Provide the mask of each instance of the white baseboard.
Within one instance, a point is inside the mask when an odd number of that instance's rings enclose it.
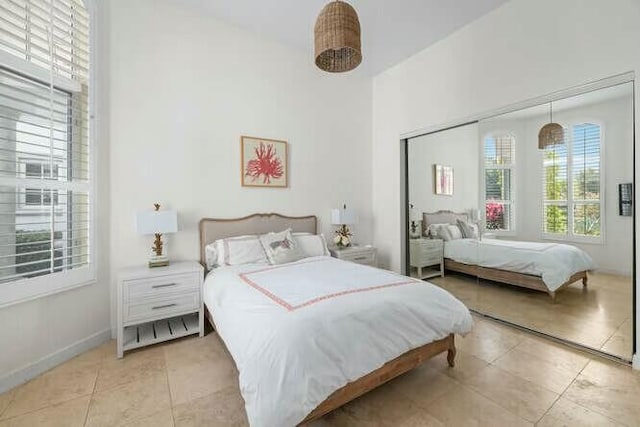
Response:
[[[632,362],[633,369],[638,370],[640,370],[640,353],[636,353],[633,357]]]
[[[111,336],[111,329],[106,329],[102,331],[80,340],[68,346],[46,356],[35,362],[6,374],[0,377],[0,393],[7,391],[72,358],[88,350],[98,346],[110,340]]]

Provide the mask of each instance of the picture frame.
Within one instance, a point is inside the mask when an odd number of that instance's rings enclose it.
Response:
[[[436,195],[444,195],[451,196],[453,195],[454,183],[453,167],[444,165],[434,164],[434,191]]]
[[[246,136],[241,136],[240,142],[241,146],[241,186],[248,187],[285,188],[288,186],[288,141]]]

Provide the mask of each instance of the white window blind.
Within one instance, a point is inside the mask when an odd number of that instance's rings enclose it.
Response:
[[[542,234],[555,239],[580,240],[600,240],[603,231],[602,214],[601,157],[602,130],[600,125],[591,123],[581,123],[572,125],[565,129],[565,143],[547,147],[543,152],[542,169],[543,195]]]
[[[485,229],[495,231],[514,231],[515,199],[515,139],[512,135],[506,134],[504,135],[490,135],[484,139],[484,189],[485,211]]]
[[[89,137],[89,16],[82,0],[0,0],[0,290],[22,279],[36,280],[40,276],[58,273],[61,279],[89,280],[80,270],[89,270],[91,265],[91,222],[93,191]],[[49,293],[48,289],[40,288],[39,293]],[[56,282],[51,278],[47,281],[54,287]],[[6,295],[0,292],[0,304]],[[16,298],[29,296],[20,294]]]

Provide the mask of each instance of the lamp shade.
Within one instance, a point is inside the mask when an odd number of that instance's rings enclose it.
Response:
[[[538,148],[542,150],[550,146],[564,143],[564,129],[560,124],[556,123],[549,123],[543,126],[539,132],[538,144]]]
[[[138,212],[136,218],[136,227],[138,234],[145,235],[160,233],[174,233],[178,231],[177,220],[177,212],[174,210],[152,211],[146,211]]]
[[[357,67],[362,62],[361,39],[361,30],[358,16],[354,8],[346,2],[340,1],[332,1],[323,8],[317,19],[314,30],[315,46],[315,63],[321,69],[328,72],[337,73],[349,71]]]
[[[332,225],[352,225],[357,223],[357,218],[354,211],[344,208],[342,209],[332,209],[331,214],[331,221]]]

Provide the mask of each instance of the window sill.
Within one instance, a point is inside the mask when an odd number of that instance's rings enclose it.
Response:
[[[82,287],[95,284],[97,279],[92,268],[88,268],[42,276],[31,279],[27,279],[0,284],[0,309],[50,296]]]
[[[551,241],[559,243],[577,244],[600,245],[605,245],[605,241],[603,237],[597,238],[591,238],[569,237],[563,238],[563,237],[552,235],[542,235],[540,239],[547,241]]]
[[[513,237],[517,236],[517,232],[514,230],[507,231],[493,230],[486,230],[482,233],[483,237],[485,235],[492,235],[495,237]]]

